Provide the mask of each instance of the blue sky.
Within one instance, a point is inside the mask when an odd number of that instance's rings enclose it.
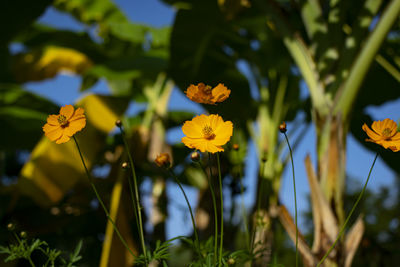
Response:
[[[131,21],[150,25],[158,27],[172,25],[175,13],[174,9],[157,0],[135,1],[116,0],[115,2],[128,17]],[[26,88],[31,91],[42,95],[61,105],[73,103],[83,95],[78,91],[81,81],[79,77],[60,74],[55,78],[40,82],[27,83]],[[309,152],[314,163],[316,162],[315,135],[314,127],[311,127],[294,153],[294,159],[298,200],[299,214],[309,209],[307,196],[309,192],[304,163],[305,157]],[[351,177],[356,177],[360,184],[364,183],[375,154],[363,148],[353,137],[349,135],[348,140],[347,159],[348,173]],[[188,213],[184,214],[174,205],[169,208],[170,215],[167,227],[168,238],[191,233],[191,228]],[[84,29],[84,26],[77,22],[70,16],[49,8],[40,19],[41,23],[49,24],[59,28],[79,31]],[[254,201],[255,191],[255,179],[257,170],[256,161],[256,152],[254,146],[250,146],[244,183],[248,188],[245,198],[246,207],[250,207]],[[376,191],[380,186],[393,184],[395,177],[394,173],[378,158],[368,188]],[[379,107],[368,107],[368,113],[375,119],[390,118],[398,122],[400,110],[400,101],[396,100]],[[290,212],[294,215],[294,206],[291,171],[292,166],[288,165],[284,173],[280,195],[282,201],[288,208]],[[202,110],[200,106],[187,100],[179,90],[174,90],[169,106],[172,110],[186,108],[201,114]],[[168,195],[177,203],[184,205],[184,198],[173,183],[168,184]],[[100,81],[89,92],[108,93],[108,88],[106,82]],[[180,139],[183,135],[179,129],[168,134],[168,139],[172,142]],[[196,192],[193,188],[185,187],[193,206],[197,198]],[[131,105],[130,112],[134,112],[145,107],[142,105]],[[300,229],[309,229],[304,225],[300,217]],[[290,132],[291,125],[287,125]],[[182,220],[183,215],[187,220]],[[358,122],[361,126],[364,122]],[[19,50],[16,45],[15,50]],[[150,203],[147,198],[146,203]]]

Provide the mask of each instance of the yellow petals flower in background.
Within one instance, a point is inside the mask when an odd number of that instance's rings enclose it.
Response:
[[[182,142],[188,147],[197,149],[203,152],[208,152],[215,153],[225,150],[221,147],[229,141],[232,135],[233,131],[233,126],[232,122],[228,121],[224,122],[222,118],[218,115],[213,114],[208,116],[206,115],[200,115],[195,117],[190,121],[186,121],[181,129],[186,136],[182,138]]]
[[[225,100],[229,97],[231,91],[227,87],[220,83],[214,88],[210,88],[212,87],[204,84],[204,83],[200,83],[197,85],[190,85],[185,92],[188,98],[195,102],[199,103],[208,104],[215,104],[219,102],[223,102]]]
[[[397,131],[397,123],[390,119],[386,119],[382,121],[374,121],[371,126],[371,130],[365,123],[361,128],[366,132],[370,139],[366,139],[366,141],[373,142],[382,146],[386,149],[390,149],[395,152],[400,151],[400,132]]]
[[[64,143],[70,140],[71,137],[77,132],[83,129],[86,125],[86,118],[84,114],[84,110],[81,108],[76,109],[76,111],[72,105],[67,105],[60,108],[60,113],[57,115],[50,115],[47,119],[47,123],[43,126],[43,130],[46,136],[52,141],[54,141],[58,144]]]

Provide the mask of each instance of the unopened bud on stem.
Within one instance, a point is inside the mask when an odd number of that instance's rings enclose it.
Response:
[[[283,122],[279,125],[279,129],[281,133],[286,133],[287,129],[286,127],[286,123],[284,122]]]
[[[191,155],[191,160],[195,162],[198,162],[200,159],[200,153],[196,151],[194,152],[192,152]]]
[[[169,168],[171,166],[171,162],[170,157],[168,153],[162,153],[156,157],[155,162],[159,167]]]

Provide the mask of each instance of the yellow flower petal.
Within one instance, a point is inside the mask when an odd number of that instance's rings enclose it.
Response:
[[[70,140],[70,136],[69,136],[65,134],[63,134],[57,141],[56,139],[56,144],[60,144],[68,142]]]
[[[216,102],[222,102],[228,98],[230,94],[231,90],[228,89],[224,84],[220,83],[212,90],[213,101]]]
[[[373,131],[365,124],[362,127],[362,128],[372,140],[380,140],[381,138],[381,136],[377,134],[377,133]]]
[[[202,138],[202,129],[200,125],[195,123],[192,121],[186,121],[182,127],[182,130],[185,135],[194,138]]]
[[[47,119],[47,123],[53,125],[59,125],[58,120],[58,115],[49,115],[49,117]]]
[[[60,111],[60,115],[64,115],[68,121],[70,119],[74,112],[74,107],[71,105],[67,105],[63,107],[61,107]]]
[[[69,122],[68,128],[67,126],[65,129],[65,134],[69,136],[72,136],[77,132],[84,128],[86,124],[86,118],[82,118]]]
[[[46,136],[52,141],[54,141],[60,138],[63,133],[63,129],[62,131],[61,127],[57,127],[57,128],[51,131],[45,133]]]

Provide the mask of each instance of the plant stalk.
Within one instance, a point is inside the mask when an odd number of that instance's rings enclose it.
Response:
[[[318,264],[317,267],[319,267],[329,255],[332,251],[343,234],[346,226],[349,220],[358,204],[362,197],[365,191],[372,172],[372,170],[375,164],[378,157],[379,153],[377,153],[372,164],[366,181],[361,192],[360,193],[355,203],[352,208],[343,225],[341,228],[339,233],[335,241],[321,260]]]
[[[144,238],[144,234],[142,221],[141,210],[139,194],[137,182],[137,178],[134,165],[133,158],[130,152],[129,146],[126,138],[125,133],[122,127],[122,125],[118,126],[121,132],[121,134],[128,156],[131,172],[132,170],[132,176],[134,192],[134,196],[135,198],[137,215],[139,227],[139,232],[141,243],[142,250],[145,258],[146,266],[148,265],[147,260],[147,253]]]
[[[221,223],[220,234],[220,238],[219,257],[219,266],[222,266],[222,260],[223,242],[223,235],[224,227],[223,229],[224,223],[223,215],[224,211],[223,200],[223,190],[222,179],[221,175],[220,162],[219,154],[217,151],[217,161],[219,180],[220,193],[221,203],[220,201],[221,216],[220,225]]]
[[[112,219],[105,205],[97,191],[97,190],[92,180],[92,178],[87,168],[82,154],[78,143],[74,135],[73,138],[75,142],[77,148],[82,162],[88,179],[95,194],[106,215],[107,219],[110,221],[113,226],[114,230],[117,234],[120,240],[123,244],[125,247],[134,258],[138,258],[136,256],[130,248],[125,240],[122,236],[117,227],[115,223]]]
[[[296,184],[295,183],[295,172],[294,168],[293,155],[291,147],[287,136],[285,132],[284,134],[285,138],[289,149],[292,166],[293,180],[294,197],[295,209],[295,219],[296,235],[296,239],[295,243],[296,249],[296,254],[295,261],[296,267],[298,266],[298,224],[297,205]]]

